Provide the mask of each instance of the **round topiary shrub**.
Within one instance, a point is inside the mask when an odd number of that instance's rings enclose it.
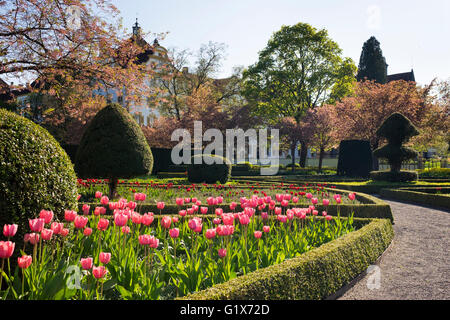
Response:
[[[230,179],[232,166],[229,160],[225,158],[215,155],[195,155],[191,157],[191,163],[188,167],[188,178],[189,182],[194,183],[200,183],[204,182],[212,184],[218,181],[222,184],[224,184]],[[196,160],[201,159],[201,163],[197,164]]]
[[[76,177],[71,160],[55,139],[43,128],[29,120],[16,114],[0,109],[0,226],[14,223],[19,225],[18,234],[22,235],[29,231],[28,220],[37,216],[42,209],[51,210],[62,219],[65,209],[76,209],[76,200],[77,194]]]
[[[365,140],[344,140],[340,142],[339,148],[339,152],[337,172],[338,175],[341,175],[353,177],[368,177],[372,168],[373,163],[370,142]]]
[[[75,165],[75,170],[80,178],[90,178],[109,179],[109,197],[113,199],[116,195],[117,181],[120,178],[127,179],[151,173],[153,164],[153,158],[151,150],[143,133],[140,127],[125,108],[118,104],[110,104],[98,112],[90,123],[83,136],[76,154]]]

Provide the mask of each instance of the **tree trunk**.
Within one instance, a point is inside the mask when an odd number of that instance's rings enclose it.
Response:
[[[373,155],[372,156],[372,161],[373,161],[372,165],[373,171],[378,171],[379,169],[379,161],[377,157]],[[379,142],[377,139],[372,149],[372,151],[373,151],[378,148],[379,144]]]
[[[295,155],[296,147],[296,143],[295,143],[291,146],[291,150],[292,164],[292,171],[295,171]]]
[[[306,164],[307,152],[307,144],[305,142],[301,141],[301,146],[300,161],[300,167],[305,168]]]
[[[117,195],[117,179],[115,178],[110,178],[109,181],[108,186],[109,184],[109,198],[110,200],[114,199]]]
[[[320,147],[319,156],[319,162],[318,167],[319,173],[322,169],[322,163],[324,155],[324,148],[322,147]]]

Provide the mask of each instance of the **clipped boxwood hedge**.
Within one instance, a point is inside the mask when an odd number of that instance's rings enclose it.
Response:
[[[231,170],[232,166],[230,161],[228,159],[215,155],[205,155],[201,154],[199,155],[195,155],[191,157],[191,163],[188,167],[188,181],[192,183],[200,183],[204,182],[209,183],[216,183],[218,180],[221,184],[225,184],[229,179],[231,175]],[[197,164],[195,160],[200,158],[200,164]],[[220,163],[216,163],[217,159],[221,159]],[[208,164],[205,162],[213,162],[212,164]]]
[[[412,188],[390,189],[383,189],[380,191],[380,195],[387,198],[404,201],[412,202],[420,204],[428,205],[434,207],[450,209],[450,195],[443,195],[430,193],[425,191],[432,190],[436,190],[436,187],[432,188]],[[440,189],[447,193],[450,193],[450,187]]]
[[[179,298],[185,300],[279,300],[296,299],[311,300],[324,299],[335,293],[364,271],[381,256],[393,239],[394,233],[391,223],[385,219],[374,219],[357,231],[352,232],[292,259],[286,260],[279,264],[267,267],[233,279],[229,281],[201,291]]]
[[[418,175],[417,171],[409,171],[403,170],[398,172],[394,171],[374,171],[370,172],[370,176],[371,180],[378,181],[400,182],[404,182],[417,181],[418,179]]]

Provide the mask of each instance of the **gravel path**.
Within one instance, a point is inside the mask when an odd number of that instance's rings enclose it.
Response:
[[[377,300],[381,299],[396,300],[404,300],[411,299],[418,300],[429,299],[450,300],[450,213],[444,211],[393,201],[384,200],[390,205],[393,212],[395,222],[394,227],[395,236],[390,246],[386,251],[374,269],[370,271],[351,288],[338,299],[351,300],[355,299],[362,300]],[[376,282],[378,274],[380,281]]]

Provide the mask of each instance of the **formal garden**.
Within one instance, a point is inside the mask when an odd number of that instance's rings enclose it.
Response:
[[[5,6],[5,18],[0,19],[0,48],[12,47],[15,53],[5,52],[0,74],[23,72],[27,68],[40,74],[23,97],[11,89],[0,94],[0,300],[319,300],[340,298],[386,256],[403,254],[397,247],[411,242],[400,237],[411,230],[407,216],[430,209],[443,225],[423,225],[426,240],[443,237],[450,205],[449,123],[449,81],[433,81],[429,86],[420,86],[413,81],[387,81],[387,65],[374,36],[365,42],[358,68],[326,33],[305,23],[282,27],[271,36],[255,63],[222,81],[213,78],[223,59],[224,46],[212,42],[200,48],[191,74],[185,66],[188,52],[172,50],[165,66],[158,70],[150,56],[165,53],[156,38],[151,46],[143,38],[137,19],[131,36],[122,36],[115,23],[99,24],[90,6],[104,1],[88,0],[79,1],[86,19],[75,34],[83,35],[82,39],[73,36],[64,16],[43,9],[56,5],[51,0],[42,0],[34,7],[21,0],[15,5]],[[232,129],[243,133],[243,160],[217,141]],[[187,161],[180,164],[174,158],[177,142],[173,137],[181,127],[190,140],[181,151]],[[259,144],[250,156],[251,142],[245,135],[253,130],[271,130],[266,144]],[[44,37],[18,27],[14,21],[30,22],[30,16],[42,19]],[[144,123],[137,104],[144,100],[159,115]],[[158,73],[163,86],[150,94],[146,86]],[[100,6],[97,10],[111,17],[119,12],[114,8]],[[201,143],[196,138],[196,124],[200,123]],[[20,65],[24,59],[32,59],[31,67]],[[273,174],[263,174],[264,169],[275,169]],[[65,9],[71,1],[59,1]],[[49,54],[47,46],[59,47]],[[412,238],[422,239],[415,229]],[[134,93],[119,98],[119,92]],[[414,227],[423,224],[422,215]],[[429,245],[429,255],[436,254]]]

